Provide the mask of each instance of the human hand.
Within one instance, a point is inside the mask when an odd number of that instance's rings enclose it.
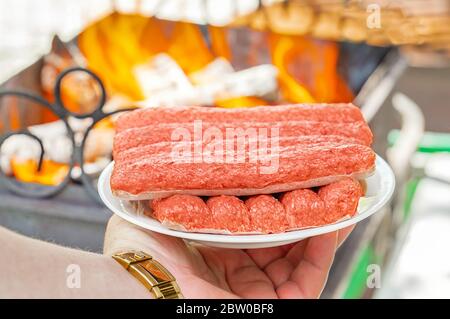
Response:
[[[105,236],[104,254],[111,255],[120,251],[135,250],[141,250],[150,254],[170,271],[177,280],[182,292],[186,298],[319,298],[325,283],[337,249],[353,229],[353,225],[338,231],[309,238],[293,244],[271,248],[244,250],[209,247],[192,243],[186,243],[181,239],[149,231],[138,227],[114,215],[109,221]]]

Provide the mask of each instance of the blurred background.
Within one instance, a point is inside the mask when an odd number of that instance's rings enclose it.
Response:
[[[396,175],[396,192],[391,203],[369,219],[361,222],[337,254],[323,298],[450,298],[450,68],[450,0],[341,1],[325,0],[272,1],[228,0],[125,0],[121,1],[101,0],[0,0],[0,168],[0,224],[30,236],[100,253],[106,223],[111,213],[98,201],[95,185],[97,176],[110,161],[116,114],[103,117],[93,112],[99,103],[107,114],[145,106],[196,104],[219,107],[248,107],[285,103],[325,103],[352,102],[361,108],[375,135],[374,150],[389,161]],[[58,75],[67,67],[83,67],[93,71],[104,84],[107,96],[103,106],[100,85],[88,73],[73,72],[63,79],[59,91],[54,91]],[[372,280],[378,268],[380,281]]]

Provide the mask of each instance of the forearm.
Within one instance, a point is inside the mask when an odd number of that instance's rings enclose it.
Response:
[[[110,257],[63,247],[25,237],[4,229],[0,225],[0,255],[2,256],[0,264],[0,298],[150,298],[151,294],[135,279]]]

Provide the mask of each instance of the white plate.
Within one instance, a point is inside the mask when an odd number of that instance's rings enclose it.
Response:
[[[168,229],[155,219],[149,217],[136,215],[133,208],[127,201],[123,201],[113,196],[110,187],[110,178],[114,162],[110,163],[103,171],[100,176],[98,183],[98,189],[100,197],[109,209],[117,215],[130,222],[141,227],[160,233],[216,247],[244,249],[280,246],[301,240],[310,237],[334,231],[356,223],[370,216],[381,209],[388,202],[392,195],[395,187],[395,179],[392,171],[388,165],[381,157],[377,156],[376,161],[376,169],[374,174],[366,179],[367,188],[365,197],[360,200],[357,213],[353,217],[332,224],[316,227],[276,234],[256,235],[227,235],[185,232]]]

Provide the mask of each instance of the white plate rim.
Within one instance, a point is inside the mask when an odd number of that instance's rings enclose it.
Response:
[[[390,167],[380,156],[376,155],[376,165],[375,174],[379,174],[380,178],[380,190],[381,195],[378,200],[365,211],[358,214],[350,218],[335,223],[322,226],[291,231],[282,233],[270,234],[240,235],[215,234],[187,232],[174,230],[167,228],[157,221],[148,217],[131,215],[118,207],[107,198],[112,197],[120,203],[120,199],[113,197],[110,187],[110,178],[114,162],[113,160],[102,172],[98,181],[98,192],[103,202],[111,211],[129,222],[146,229],[171,236],[195,241],[221,243],[224,244],[251,244],[293,241],[297,239],[302,239],[327,233],[338,230],[357,223],[367,218],[380,210],[388,203],[393,194],[395,187],[395,177]],[[120,208],[123,205],[119,204]]]

